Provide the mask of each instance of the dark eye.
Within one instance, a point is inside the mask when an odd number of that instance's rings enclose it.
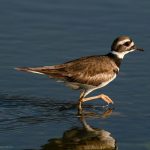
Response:
[[[126,42],[122,45],[127,46],[131,45],[130,44],[130,42]]]

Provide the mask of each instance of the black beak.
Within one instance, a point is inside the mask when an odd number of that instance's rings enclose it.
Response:
[[[138,47],[134,48],[139,51],[144,51],[144,49],[140,48],[136,48]]]

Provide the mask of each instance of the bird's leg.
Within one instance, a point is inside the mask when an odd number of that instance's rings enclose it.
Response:
[[[82,103],[85,93],[85,91],[82,91],[80,95],[78,106],[78,114],[81,115],[82,113]]]
[[[82,103],[86,101],[90,101],[95,99],[99,99],[99,98],[106,102],[108,104],[113,103],[111,104],[115,103],[111,100],[113,99],[110,99],[107,95],[103,94],[102,94],[95,96],[85,98],[84,95],[85,97],[85,91],[83,91],[80,96],[78,106],[78,114],[81,115],[82,113]]]
[[[101,94],[100,95],[91,97],[83,98],[82,97],[82,102],[88,101],[100,98],[105,101],[105,102],[109,104],[112,103],[113,105],[113,102],[107,95]]]

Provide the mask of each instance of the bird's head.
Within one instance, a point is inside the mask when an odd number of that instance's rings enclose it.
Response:
[[[142,48],[138,48],[130,37],[126,36],[120,36],[116,38],[113,42],[111,48],[112,53],[116,55],[121,59],[123,59],[124,55],[130,52],[137,51],[135,50],[144,51]]]

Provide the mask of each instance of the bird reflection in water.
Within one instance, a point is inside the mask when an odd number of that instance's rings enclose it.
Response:
[[[81,115],[79,119],[82,125],[82,127],[78,127],[70,129],[64,132],[63,136],[60,138],[50,139],[48,143],[42,146],[42,150],[117,150],[116,140],[112,137],[111,133],[105,130],[91,127],[88,123],[87,124],[86,118],[90,116],[86,115]],[[107,110],[107,111],[103,113],[101,117],[105,117],[110,115],[112,111],[113,110]]]

